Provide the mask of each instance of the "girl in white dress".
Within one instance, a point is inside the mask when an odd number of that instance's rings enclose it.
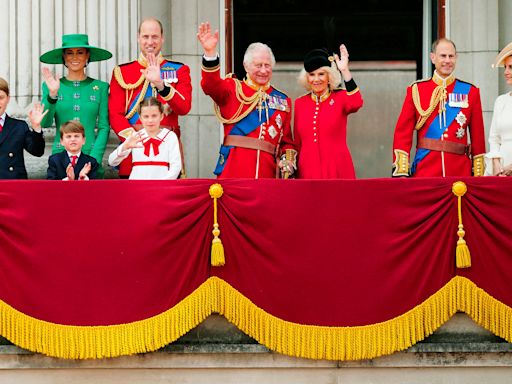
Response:
[[[512,92],[508,92],[497,97],[495,102],[489,138],[490,150],[486,155],[488,167],[487,172],[489,175],[500,176],[512,176]],[[505,66],[504,76],[508,85],[512,87],[512,43],[509,43],[498,55],[493,66]]]
[[[176,179],[179,175],[182,167],[179,143],[176,134],[168,129],[160,127],[160,123],[164,116],[162,104],[154,97],[146,98],[140,105],[139,110],[140,120],[144,128],[137,132],[134,131],[119,147],[110,154],[108,162],[112,166],[118,165],[132,153],[132,170],[128,179]]]

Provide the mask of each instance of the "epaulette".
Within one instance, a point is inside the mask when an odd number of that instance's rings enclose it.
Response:
[[[166,60],[167,62],[168,63],[180,65],[183,65],[181,66],[185,65],[184,63],[170,60]]]
[[[426,82],[431,80],[431,78],[426,78],[422,79],[416,80],[409,84],[409,87],[411,87],[415,84],[421,83],[422,82]]]
[[[467,81],[462,80],[457,78],[456,80],[462,83],[464,83],[468,84],[473,87],[477,88],[474,84]]]
[[[133,63],[137,61],[135,60],[133,61],[121,64],[117,65],[120,67],[132,64]]]
[[[272,88],[276,91],[280,93],[286,97],[288,97],[288,95],[279,89],[275,87],[272,85]]]

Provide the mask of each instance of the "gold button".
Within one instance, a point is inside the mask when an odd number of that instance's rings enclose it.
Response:
[[[9,171],[13,171],[15,169],[13,167],[9,167]]]
[[[14,155],[11,151],[8,156],[12,158],[13,156],[14,158]]]
[[[443,135],[446,139],[449,135],[445,133],[445,134]]]

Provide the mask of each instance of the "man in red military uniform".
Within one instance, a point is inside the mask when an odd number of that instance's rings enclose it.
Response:
[[[484,170],[485,138],[481,103],[479,89],[468,83],[455,78],[453,74],[457,57],[455,44],[451,41],[443,38],[433,43],[431,59],[436,69],[431,79],[417,81],[408,87],[406,97],[395,130],[393,148],[393,176],[433,177],[438,176],[483,176]],[[417,131],[417,145],[416,154],[409,171],[409,158],[414,132]],[[469,146],[468,135],[471,143]]]
[[[160,21],[151,18],[141,22],[138,32],[138,41],[141,53],[138,60],[117,66],[114,69],[110,85],[109,108],[110,125],[122,141],[141,128],[138,111],[139,104],[147,97],[154,96],[164,105],[165,110],[161,126],[173,130],[180,139],[180,128],[178,124],[178,116],[187,114],[191,108],[191,95],[192,91],[189,67],[182,63],[165,60],[160,52],[164,41],[162,25]],[[131,171],[131,156],[120,164],[119,176],[127,178]]]
[[[290,98],[270,85],[275,59],[269,47],[261,43],[254,43],[249,46],[244,57],[244,67],[247,72],[247,78],[242,81],[228,75],[225,79],[221,79],[219,60],[216,49],[218,40],[218,31],[212,33],[209,23],[202,23],[199,27],[197,36],[204,50],[201,85],[205,93],[213,99],[217,116],[224,125],[224,140],[217,165],[214,172],[220,178],[275,178],[279,173],[276,165],[281,164],[283,173],[293,172],[295,164],[295,152],[292,148],[292,140],[290,124],[292,104]],[[278,159],[283,154],[283,160]]]

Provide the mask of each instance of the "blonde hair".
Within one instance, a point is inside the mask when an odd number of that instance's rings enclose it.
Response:
[[[318,68],[326,71],[328,75],[328,86],[331,91],[341,85],[341,75],[337,67],[333,66],[335,65],[322,67]],[[309,83],[307,77],[308,73],[303,67],[298,77],[298,83],[308,91],[311,91],[311,87]]]

